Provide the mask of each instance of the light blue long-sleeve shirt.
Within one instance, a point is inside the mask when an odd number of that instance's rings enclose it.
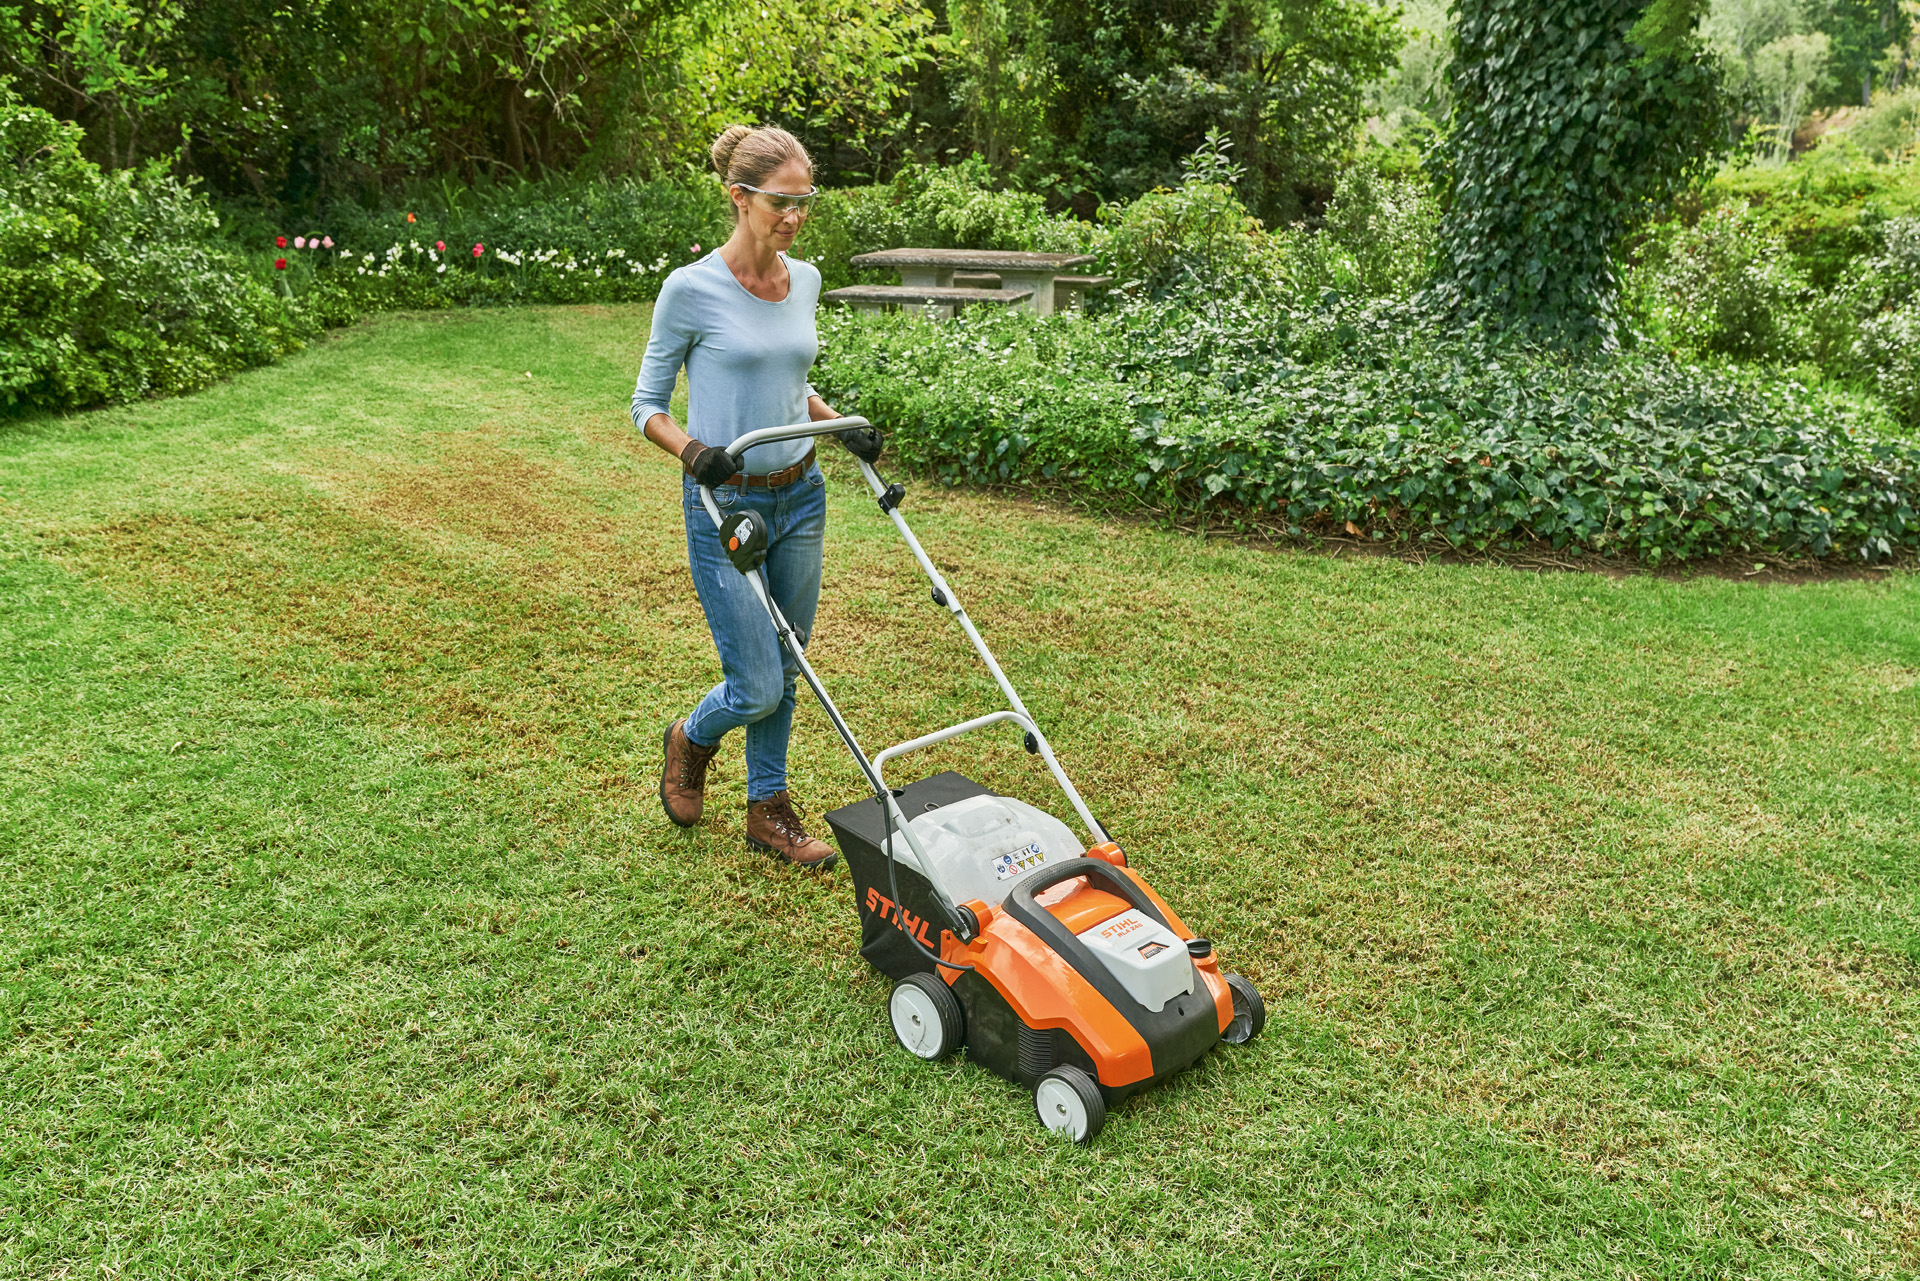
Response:
[[[789,272],[789,291],[781,302],[769,302],[746,291],[716,251],[669,274],[653,311],[650,335],[631,404],[632,419],[642,430],[652,414],[667,413],[679,370],[685,364],[689,386],[686,434],[707,445],[725,446],[753,429],[809,421],[807,401],[814,392],[806,377],[818,353],[815,313],[821,285],[821,273],[811,264],[781,254]],[[804,439],[755,446],[742,464],[749,473],[776,472],[801,460],[814,442]]]

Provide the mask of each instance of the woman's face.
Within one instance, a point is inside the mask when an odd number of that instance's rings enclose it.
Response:
[[[737,186],[730,189],[732,198],[752,236],[757,240],[769,243],[774,250],[783,252],[790,248],[805,219],[804,213],[797,211],[781,214],[769,209],[767,200]],[[808,170],[796,162],[791,162],[772,172],[762,183],[754,184],[764,190],[797,194],[809,191],[813,185]]]

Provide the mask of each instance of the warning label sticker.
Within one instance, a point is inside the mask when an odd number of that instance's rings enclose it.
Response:
[[[993,862],[993,869],[997,879],[1010,879],[1038,867],[1044,862],[1045,854],[1036,841],[1021,848],[999,855]]]

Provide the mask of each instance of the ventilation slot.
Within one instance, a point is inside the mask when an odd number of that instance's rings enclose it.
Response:
[[[1054,1045],[1054,1036],[1052,1030],[1035,1030],[1021,1021],[1018,1028],[1018,1055],[1019,1071],[1022,1076],[1038,1078],[1059,1064]]]

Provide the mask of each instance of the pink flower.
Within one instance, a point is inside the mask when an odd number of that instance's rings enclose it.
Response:
[[[274,242],[276,248],[286,248],[288,243],[286,236],[277,236]]]
[[[293,244],[296,249],[302,249],[306,247],[306,239],[302,236],[295,236]]]
[[[444,241],[435,241],[435,251],[444,252],[446,247]]]
[[[472,250],[472,254],[476,259],[482,256],[484,248],[483,244],[476,243]]]
[[[283,271],[287,269],[288,263],[286,258],[282,257],[275,260],[274,266],[276,270]]]
[[[696,254],[701,253],[701,246],[697,243],[695,243],[690,246],[690,252]]]
[[[325,236],[321,242],[323,247],[330,249],[334,247],[334,242],[330,236]]]

